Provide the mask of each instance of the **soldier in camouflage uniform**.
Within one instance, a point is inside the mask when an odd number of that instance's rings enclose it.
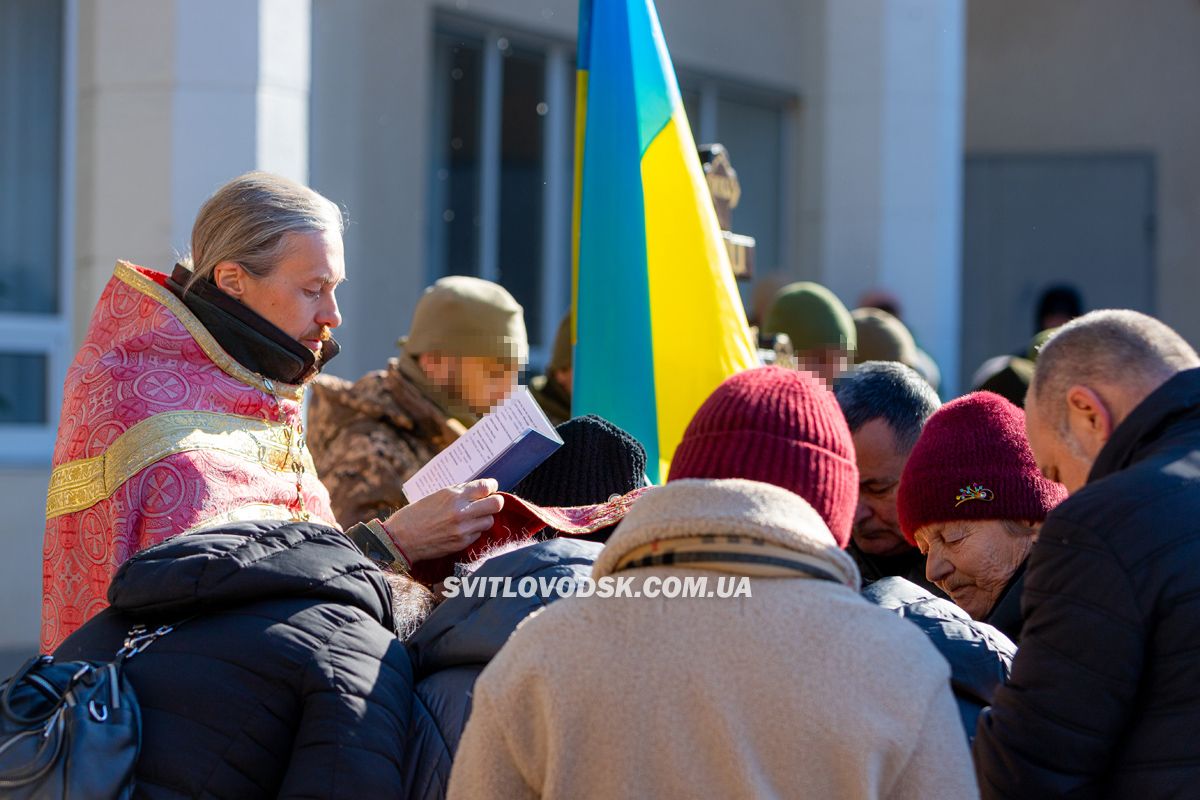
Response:
[[[471,277],[453,276],[441,279],[426,290],[415,310],[409,336],[400,340],[401,356],[390,359],[386,369],[371,372],[354,383],[328,375],[314,381],[308,426],[308,442],[318,473],[331,494],[334,514],[344,528],[376,518],[383,519],[407,503],[401,485],[515,387],[519,373],[526,361],[528,349],[522,307],[498,284]]]

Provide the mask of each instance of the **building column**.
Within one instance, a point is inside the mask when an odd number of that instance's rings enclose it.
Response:
[[[74,341],[81,340],[93,307],[118,257],[166,272],[189,248],[191,227],[198,208],[217,187],[243,172],[260,168],[307,183],[311,0],[99,0],[80,4],[78,78],[78,131],[76,148]]]
[[[343,352],[329,367],[332,374],[353,379],[385,365],[388,358],[397,355],[396,338],[407,334],[413,308],[431,277],[425,244],[434,239],[427,212],[430,201],[430,168],[435,152],[431,137],[438,108],[433,93],[435,60],[433,3],[405,0],[315,0],[313,4],[312,186],[351,210],[351,225],[345,237],[348,282],[338,293],[344,322],[337,335]],[[436,77],[449,81],[448,73]]]
[[[821,207],[817,252],[821,279],[851,306],[865,288],[882,287],[899,296],[906,325],[941,368],[943,395],[954,395],[959,389],[961,193],[965,12],[963,0],[825,0],[823,7],[822,75],[811,105],[820,149],[817,194]]]

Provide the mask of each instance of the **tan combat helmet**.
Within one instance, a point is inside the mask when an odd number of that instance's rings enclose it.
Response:
[[[528,358],[528,342],[522,307],[507,290],[493,282],[469,276],[449,276],[440,279],[426,289],[416,306],[408,335],[397,342],[407,354],[415,356],[425,353],[437,353],[442,355],[483,357],[514,361],[524,367]]]

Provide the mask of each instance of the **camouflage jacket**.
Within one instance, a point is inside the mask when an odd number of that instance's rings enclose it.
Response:
[[[434,456],[465,432],[464,424],[448,413],[422,379],[416,367],[391,358],[387,369],[371,372],[354,383],[324,374],[313,380],[308,419],[308,443],[319,477],[329,491],[335,517],[344,528],[376,518],[382,520],[407,502],[401,485]]]

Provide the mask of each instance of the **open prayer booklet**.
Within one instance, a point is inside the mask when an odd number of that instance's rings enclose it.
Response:
[[[498,481],[500,491],[510,491],[527,475],[562,445],[563,441],[526,387],[519,386],[452,444],[433,458],[403,485],[403,491],[410,503],[449,486],[481,478],[493,478]]]

